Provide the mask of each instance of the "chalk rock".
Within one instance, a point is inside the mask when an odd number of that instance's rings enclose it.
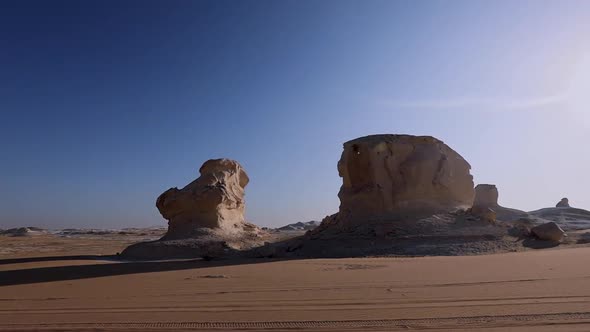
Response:
[[[490,184],[478,184],[475,188],[475,197],[471,211],[472,215],[484,220],[491,222],[497,220],[510,222],[527,217],[527,213],[523,211],[511,208],[504,207],[498,204],[499,193],[496,185]],[[494,220],[491,220],[492,216],[494,216]]]
[[[157,198],[156,206],[164,218],[168,220],[168,231],[164,239],[177,239],[194,237],[195,230],[204,228],[221,229],[231,232],[241,229],[245,223],[244,216],[245,205],[244,190],[249,181],[247,174],[238,162],[228,159],[213,159],[205,162],[200,169],[200,177],[181,189],[172,188],[164,192]]]
[[[556,205],[556,207],[570,207],[568,198],[562,198]]]
[[[495,185],[489,184],[480,184],[475,187],[475,196],[473,204],[471,211],[472,215],[489,222],[495,222],[497,216],[496,211],[499,207],[498,202],[498,191]]]
[[[561,242],[566,233],[561,229],[561,227],[554,222],[550,222],[535,227],[531,229],[531,233],[537,237],[542,240],[557,242]]]
[[[498,207],[498,190],[496,186],[492,184],[478,184],[475,188],[475,197],[473,205],[474,207],[477,206],[487,207],[491,208]]]
[[[418,212],[425,213],[444,212],[472,206],[474,197],[473,178],[470,172],[470,164],[441,140],[428,136],[396,135],[373,135],[355,139],[344,143],[344,150],[338,164],[338,170],[343,182],[338,195],[341,202],[339,213],[347,219],[361,221],[367,218],[386,216],[392,214]]]
[[[156,241],[143,242],[134,244],[126,248],[120,255],[128,259],[148,259],[232,257],[240,255],[241,251],[262,245],[268,237],[268,233],[263,231],[255,225],[245,222],[244,217],[245,202],[244,197],[244,190],[249,180],[247,174],[237,161],[226,159],[216,159],[205,162],[200,169],[200,177],[181,189],[171,188],[159,196],[156,202],[157,207],[164,218],[168,219],[168,231],[162,238]]]

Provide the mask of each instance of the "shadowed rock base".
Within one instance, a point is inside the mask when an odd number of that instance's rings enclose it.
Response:
[[[290,258],[303,257],[354,257],[377,256],[470,255],[522,250],[522,245],[519,241],[520,232],[512,231],[513,226],[506,224],[495,225],[475,218],[464,210],[453,213],[437,214],[421,218],[410,217],[402,215],[385,220],[369,220],[354,227],[338,228],[339,223],[337,214],[326,218],[319,229],[308,232],[302,237],[253,249],[249,254],[253,257],[286,257]]]
[[[204,228],[195,231],[195,237],[169,240],[163,239],[155,241],[137,243],[126,248],[121,254],[122,257],[128,259],[157,259],[210,257],[212,258],[237,256],[242,251],[261,246],[269,239],[269,234],[261,230],[254,225],[245,223],[241,231],[230,235],[223,231]]]

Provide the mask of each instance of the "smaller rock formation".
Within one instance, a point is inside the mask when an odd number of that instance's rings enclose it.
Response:
[[[561,227],[554,222],[550,222],[535,227],[531,229],[531,233],[541,240],[556,242],[561,242],[566,234]]]
[[[283,231],[303,231],[310,230],[314,229],[318,227],[320,223],[319,221],[311,221],[307,222],[299,222],[286,225],[278,228],[278,230]]]
[[[498,203],[499,194],[496,186],[492,184],[478,184],[475,188],[475,196],[473,205],[470,212],[475,216],[483,220],[490,222],[495,222],[497,219],[503,221],[514,221],[527,216],[526,212],[501,206]]]
[[[247,174],[238,162],[228,159],[213,159],[205,162],[200,169],[200,177],[181,189],[175,188],[169,189],[160,195],[156,202],[156,206],[164,218],[168,220],[168,232],[158,241],[141,243],[130,246],[122,254],[125,258],[161,258],[217,256],[259,245],[264,232],[252,224],[245,222],[244,217],[245,204],[244,195],[244,190],[249,181]]]
[[[500,207],[498,204],[498,191],[495,185],[489,184],[480,184],[475,187],[475,197],[473,205],[471,209],[471,213],[475,216],[479,218],[488,222],[494,223],[497,217],[496,210]]]
[[[556,205],[556,207],[560,208],[561,207],[570,207],[568,198],[562,198]]]
[[[181,189],[175,188],[169,189],[160,195],[156,202],[156,206],[164,218],[169,220],[169,227],[165,239],[173,239],[190,238],[194,235],[194,231],[204,228],[214,229],[218,228],[231,232],[241,229],[244,223],[244,190],[249,181],[247,174],[238,162],[227,159],[215,159],[206,161],[200,168],[200,177]]]
[[[492,184],[478,184],[475,188],[475,197],[474,201],[473,206],[483,206],[493,208],[499,206],[498,201],[499,193],[498,195],[498,190],[496,186]]]

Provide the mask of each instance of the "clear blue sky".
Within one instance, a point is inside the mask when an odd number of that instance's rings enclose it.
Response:
[[[225,157],[240,161],[252,179],[246,191],[247,219],[260,225],[270,226],[321,218],[338,210],[337,192],[341,183],[336,167],[344,141],[367,134],[402,133],[438,136],[471,162],[476,183],[496,183],[502,205],[529,210],[553,205],[564,195],[576,206],[590,209],[590,1],[218,1],[4,1],[0,3],[0,228],[24,225],[51,227],[114,227],[166,225],[155,207],[155,197],[170,187],[182,187],[197,176],[200,165],[207,159]]]

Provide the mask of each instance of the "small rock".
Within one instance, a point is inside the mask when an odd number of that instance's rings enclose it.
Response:
[[[531,229],[531,233],[537,237],[542,240],[557,242],[561,242],[566,233],[554,222],[550,222],[535,227]]]

